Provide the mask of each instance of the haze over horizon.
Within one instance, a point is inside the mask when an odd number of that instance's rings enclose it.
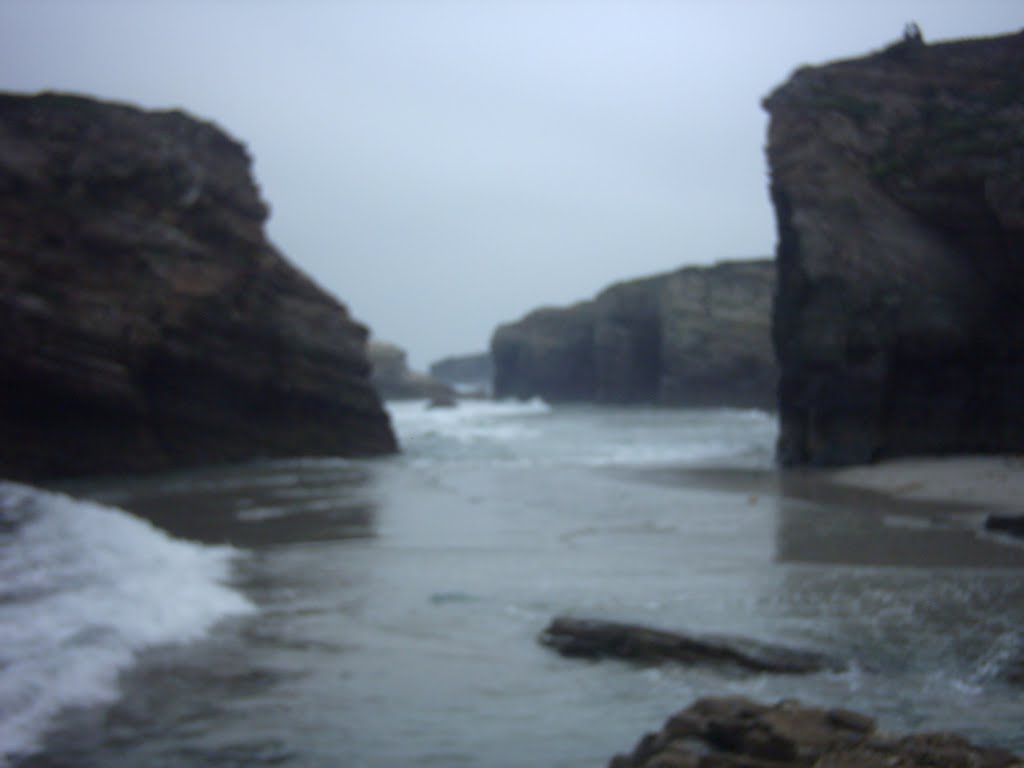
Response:
[[[614,281],[730,258],[769,256],[776,241],[763,150],[767,120],[759,101],[799,66],[866,54],[899,39],[905,24],[916,21],[928,41],[1015,32],[1024,27],[1024,9],[1017,0],[896,0],[856,4],[783,0],[777,2],[502,0],[376,0],[272,2],[268,0],[156,0],[140,3],[123,0],[0,0],[0,90],[23,92],[57,89],[159,109],[180,108],[217,124],[249,147],[261,192],[270,205],[269,236],[286,256],[344,302],[380,338],[403,346],[418,369],[443,356],[484,350],[494,328],[539,306],[584,300]]]

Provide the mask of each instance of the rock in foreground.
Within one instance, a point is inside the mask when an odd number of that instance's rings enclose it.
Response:
[[[598,659],[614,658],[643,663],[675,662],[690,665],[700,664],[730,667],[744,671],[789,674],[805,674],[841,668],[841,664],[818,653],[758,642],[742,638],[683,634],[632,624],[589,619],[560,617],[553,620],[540,637],[541,642],[566,656]]]
[[[913,454],[1004,453],[1024,451],[1024,220],[1024,32],[1012,36],[929,45],[914,36],[866,58],[799,70],[764,102],[771,116],[768,151],[778,232],[778,286],[773,331],[781,369],[779,457],[783,464],[842,465]]]
[[[0,448],[0,476],[31,480],[92,474],[149,471],[262,457],[381,454],[397,449],[390,423],[369,381],[365,328],[351,319],[344,306],[289,264],[266,239],[262,228],[268,212],[250,176],[250,160],[244,148],[214,126],[178,112],[151,112],[74,96],[47,94],[36,96],[0,95]]]
[[[743,698],[705,698],[671,717],[660,732],[646,735],[630,755],[619,755],[610,762],[610,768],[939,768],[1010,768],[1024,765],[1020,757],[1001,749],[979,747],[954,734],[936,733],[896,737],[879,734],[872,719],[843,709],[822,710],[790,701],[768,706]]]
[[[553,402],[644,403],[689,406],[775,407],[777,375],[770,333],[770,314],[776,268],[770,260],[726,261],[709,267],[694,267],[610,286],[594,299],[570,307],[539,309],[517,322],[498,327],[491,340],[495,397],[540,398]]]

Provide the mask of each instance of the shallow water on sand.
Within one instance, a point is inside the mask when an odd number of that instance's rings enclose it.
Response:
[[[760,412],[569,408],[471,403],[451,411],[428,411],[419,403],[391,406],[406,452],[400,457],[377,461],[314,460],[266,463],[147,478],[82,484],[66,489],[136,513],[230,568],[207,584],[239,599],[212,627],[136,645],[114,692],[48,718],[39,753],[10,761],[23,766],[447,766],[600,765],[699,695],[741,693],[769,700],[785,697],[866,711],[894,729],[957,729],[982,742],[1024,750],[1024,703],[1003,674],[1024,652],[1024,549],[977,534],[977,514],[890,502],[876,495],[834,491],[804,476],[782,480],[769,468],[775,423]],[[644,622],[697,632],[726,633],[820,650],[850,661],[845,672],[793,677],[562,659],[536,643],[537,634],[560,613]],[[181,599],[172,580],[134,597],[171,613]],[[107,634],[83,641],[101,650],[121,633],[124,620],[93,605]]]

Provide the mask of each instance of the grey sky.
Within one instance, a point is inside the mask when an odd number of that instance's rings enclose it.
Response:
[[[775,237],[763,151],[766,123],[758,101],[799,65],[864,54],[898,38],[906,22],[917,20],[927,40],[1009,32],[1024,28],[1024,5],[1018,0],[706,1],[462,0],[264,0],[0,0],[0,90],[68,90],[155,108],[179,107],[216,122],[250,147],[262,192],[272,207],[269,234],[285,254],[341,299],[379,337],[403,345],[419,368],[443,355],[483,350],[494,327],[538,306],[584,299],[612,281],[724,258],[771,254]]]

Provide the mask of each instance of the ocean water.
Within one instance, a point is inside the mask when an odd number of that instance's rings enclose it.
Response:
[[[0,482],[0,765],[32,768],[134,766],[424,766],[600,766],[699,695],[746,694],[766,701],[789,697],[865,711],[893,730],[956,729],[979,741],[1024,751],[1024,699],[1005,673],[1024,656],[1024,547],[979,533],[980,511],[913,505],[829,487],[810,475],[780,475],[772,469],[774,417],[757,411],[566,407],[467,401],[455,409],[428,410],[421,402],[390,405],[404,449],[401,456],[371,461],[307,460],[268,462],[149,477],[95,480],[47,490]],[[848,662],[846,670],[799,677],[563,659],[536,643],[546,623],[559,614],[637,621],[696,632],[733,634],[827,652]]]

